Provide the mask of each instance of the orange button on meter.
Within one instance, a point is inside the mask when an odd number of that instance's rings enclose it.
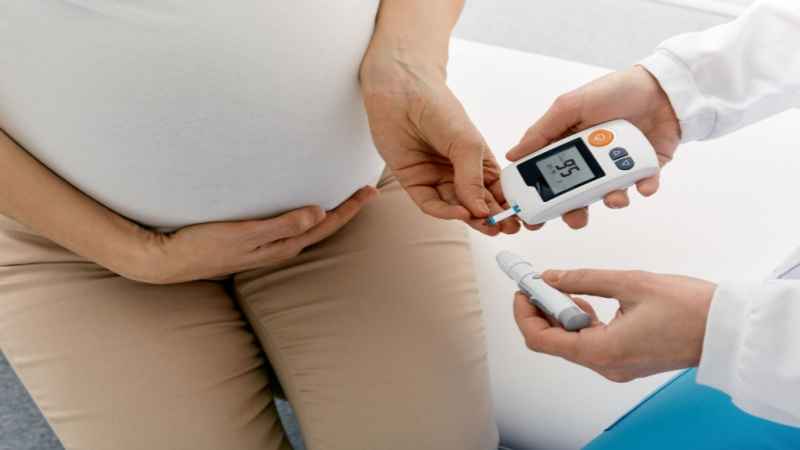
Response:
[[[610,130],[603,129],[593,131],[589,136],[588,140],[591,145],[597,147],[602,147],[607,145],[611,143],[614,139],[614,135]]]

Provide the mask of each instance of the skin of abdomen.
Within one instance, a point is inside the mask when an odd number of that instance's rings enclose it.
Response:
[[[383,165],[372,143],[358,87],[358,67],[372,33],[379,0],[296,1],[288,2],[241,1],[220,2],[72,0],[64,1],[11,2],[0,8],[0,127],[47,167],[99,202],[140,224],[168,230],[195,223],[269,217],[306,205],[317,204],[329,210],[362,186],[376,183]]]

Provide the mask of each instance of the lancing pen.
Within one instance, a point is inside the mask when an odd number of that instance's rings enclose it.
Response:
[[[588,327],[591,323],[591,317],[577,306],[570,297],[547,284],[533,268],[531,264],[519,256],[507,251],[502,251],[496,255],[497,262],[503,272],[516,282],[521,290],[529,296],[529,301],[542,311],[560,323],[567,331],[576,331]]]

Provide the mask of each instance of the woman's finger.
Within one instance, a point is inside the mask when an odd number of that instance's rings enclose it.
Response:
[[[489,225],[485,219],[475,218],[471,218],[464,221],[468,226],[481,233],[490,236],[495,236],[501,232],[500,226],[496,225]],[[437,190],[441,198],[446,202],[452,205],[457,205],[461,203],[455,192],[455,186],[451,183],[444,183],[437,186]]]
[[[291,211],[274,218],[263,220],[255,220],[243,222],[240,224],[248,241],[257,246],[267,243],[303,234],[323,221],[326,217],[326,213],[318,206],[308,206]]]
[[[343,203],[333,210],[328,213],[326,219],[315,227],[301,235],[287,239],[287,244],[301,248],[301,249],[317,243],[331,236],[355,217],[367,203],[376,197],[379,193],[376,188],[369,186],[360,190]]]
[[[471,219],[464,222],[473,229],[481,233],[492,237],[498,235],[501,231],[499,225],[489,225],[485,219]]]
[[[468,220],[471,216],[470,212],[459,203],[455,204],[451,204],[445,199],[441,195],[437,188],[430,186],[410,186],[405,189],[408,194],[424,213],[440,219],[451,220]]]

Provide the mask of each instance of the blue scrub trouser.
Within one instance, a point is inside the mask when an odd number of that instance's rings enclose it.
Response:
[[[754,417],[737,408],[726,394],[708,387],[699,385],[695,382],[696,369],[691,369],[682,373],[644,400],[589,444],[583,450],[617,450],[636,449],[659,450],[673,449],[692,450],[777,450],[800,449],[800,429],[782,425]]]

